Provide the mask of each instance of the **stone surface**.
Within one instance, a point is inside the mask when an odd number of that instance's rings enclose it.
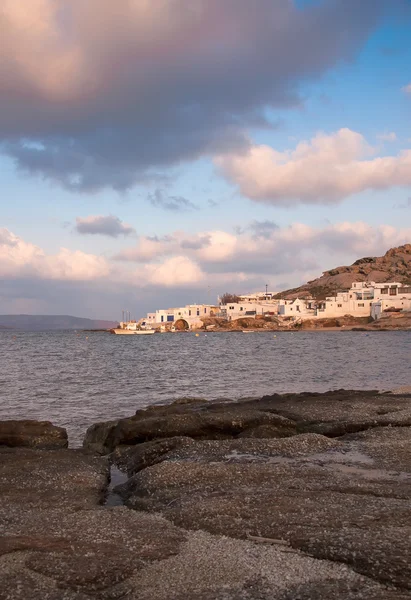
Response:
[[[323,394],[276,394],[258,399],[252,399],[235,402],[207,402],[203,400],[189,400],[185,403],[175,403],[165,406],[156,406],[137,411],[135,416],[117,421],[95,424],[88,429],[83,444],[85,449],[107,455],[120,445],[135,445],[154,440],[176,437],[190,437],[194,439],[231,439],[239,437],[288,437],[297,433],[310,432],[336,437],[380,426],[411,426],[411,396],[342,390]]]
[[[131,477],[131,476],[147,467],[162,461],[165,455],[178,448],[185,448],[195,445],[193,438],[183,437],[179,437],[167,438],[139,444],[134,446],[118,446],[112,454],[111,459],[116,466]]]
[[[195,399],[140,411],[131,419],[96,426],[89,437],[88,450],[41,450],[0,447],[0,600],[314,600],[402,600],[411,599],[411,428],[409,424],[410,396],[337,391],[333,393],[272,396],[233,403],[210,403]],[[129,473],[125,484],[108,488],[111,462]],[[181,422],[186,429],[200,422],[199,436],[169,436]],[[111,506],[109,494],[119,492],[127,506]],[[90,452],[91,448],[100,452],[114,451],[106,458]],[[285,437],[275,437],[277,427]]]
[[[197,442],[192,448],[177,449],[165,456],[164,461],[137,474],[119,489],[129,507],[159,513],[178,526],[246,540],[257,538],[282,540],[295,550],[301,550],[314,557],[346,563],[357,572],[382,583],[387,583],[404,591],[411,590],[411,493],[410,428],[380,428],[338,440],[331,439],[315,434],[305,434],[282,440],[242,440]]]
[[[67,433],[65,429],[55,426],[51,423],[46,421],[20,420],[9,420],[7,421],[0,421],[0,446],[17,447],[28,447],[42,449],[49,449],[66,448],[68,445]]]
[[[182,437],[189,437],[197,439],[225,439],[234,437],[248,430],[252,430],[261,426],[272,426],[272,436],[276,430],[278,438],[295,434],[295,424],[290,420],[269,411],[265,411],[253,406],[231,405],[227,403],[205,403],[200,404],[178,405],[173,404],[167,407],[154,407],[145,411],[138,411],[136,415],[130,418],[122,419],[115,423],[103,423],[94,425],[88,429],[84,441],[83,447],[88,450],[95,451],[104,454],[110,452],[120,445],[133,445],[163,438]]]

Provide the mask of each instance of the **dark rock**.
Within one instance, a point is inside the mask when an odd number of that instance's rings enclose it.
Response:
[[[294,394],[242,400],[236,403],[191,401],[139,411],[133,418],[97,425],[89,431],[85,447],[105,453],[115,449],[111,456],[102,458],[78,449],[46,451],[0,447],[0,600],[113,600],[138,598],[142,600],[402,600],[411,597],[411,458],[410,397],[340,390],[325,394]],[[101,505],[107,490],[110,460],[133,475],[118,490],[128,507]],[[166,437],[182,430],[193,435]]]
[[[118,445],[134,445],[158,439],[177,437],[190,437],[194,439],[228,439],[238,437],[286,437],[299,433],[310,432],[333,437],[337,437],[378,427],[411,425],[411,398],[406,396],[396,396],[389,394],[380,394],[375,391],[363,392],[347,390],[338,390],[322,394],[316,393],[274,395],[235,402],[207,402],[195,399],[164,406],[155,406],[138,412],[132,417],[113,422],[99,423],[89,428],[84,439],[84,448],[102,454],[111,453]]]
[[[175,437],[173,438],[167,438],[139,444],[135,446],[118,446],[112,454],[111,459],[116,466],[121,470],[131,476],[147,467],[160,462],[167,453],[177,448],[184,448],[189,447],[196,443],[191,438],[185,437]]]
[[[255,438],[260,439],[279,438],[283,438],[292,436],[296,435],[296,426],[289,421],[287,421],[291,424],[287,427],[286,423],[284,426],[280,427],[270,424],[264,425],[260,425],[256,427],[247,429],[238,435],[238,438]]]
[[[228,439],[236,436],[248,429],[253,429],[262,425],[270,425],[276,428],[280,437],[289,435],[295,427],[292,421],[271,413],[230,404],[213,405],[202,411],[187,409],[183,412],[176,413],[172,409],[169,415],[163,407],[162,414],[153,416],[151,411],[140,412],[134,417],[119,420],[116,424],[110,423],[102,423],[93,426],[87,431],[83,446],[87,449],[101,453],[105,453],[120,445],[134,445],[157,439],[177,437],[189,437],[199,439]]]
[[[355,440],[336,441],[317,435],[309,434],[278,440],[241,439],[226,441],[200,441],[191,447],[170,452],[161,463],[146,469],[130,479],[121,491],[128,506],[137,510],[160,512],[178,526],[188,529],[202,529],[215,534],[247,539],[248,535],[276,540],[285,540],[296,550],[302,550],[318,558],[343,562],[369,578],[403,589],[411,589],[411,507],[409,500],[411,493],[410,461],[407,464],[407,439],[404,434],[396,445],[395,434],[379,447],[377,428],[373,435],[369,432],[358,434]],[[404,472],[385,470],[384,461],[388,454],[395,452],[404,447],[401,462]]]
[[[51,449],[66,448],[68,445],[67,431],[63,428],[54,426],[51,422],[44,421],[22,420],[10,420],[8,421],[0,421],[0,446],[17,447],[28,447],[40,449]]]
[[[102,455],[108,454],[115,448],[114,439],[114,431],[118,421],[95,423],[88,428],[86,434],[83,444],[84,449]]]

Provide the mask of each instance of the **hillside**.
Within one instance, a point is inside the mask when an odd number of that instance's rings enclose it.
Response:
[[[411,284],[411,243],[396,248],[392,248],[383,257],[367,257],[359,259],[350,266],[343,266],[324,272],[322,276],[299,287],[285,291],[277,295],[277,298],[291,299],[298,298],[313,297],[320,300],[337,292],[349,289],[354,281],[373,281],[380,283],[394,281]]]
[[[0,315],[0,329],[12,329],[34,331],[59,330],[72,329],[108,329],[116,326],[118,322],[98,320],[95,320],[64,315]]]

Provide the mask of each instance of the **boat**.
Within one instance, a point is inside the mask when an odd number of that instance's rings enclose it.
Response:
[[[133,332],[136,335],[150,335],[155,333],[155,330],[153,329],[144,329],[140,330],[137,330]]]
[[[151,335],[155,333],[155,329],[137,330],[117,328],[111,330],[112,333],[118,335]]]

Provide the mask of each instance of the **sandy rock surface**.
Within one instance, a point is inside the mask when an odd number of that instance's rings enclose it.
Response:
[[[165,407],[152,407],[126,420],[93,426],[86,436],[86,450],[41,450],[0,446],[0,600],[123,600],[341,600],[402,600],[411,597],[411,457],[410,396],[339,391],[335,393],[274,396],[234,403],[211,403],[192,399]],[[187,424],[200,423],[198,436],[187,436]],[[176,422],[182,423],[182,431],[176,430]],[[121,476],[116,488],[113,479]],[[100,456],[107,449],[112,454]]]

